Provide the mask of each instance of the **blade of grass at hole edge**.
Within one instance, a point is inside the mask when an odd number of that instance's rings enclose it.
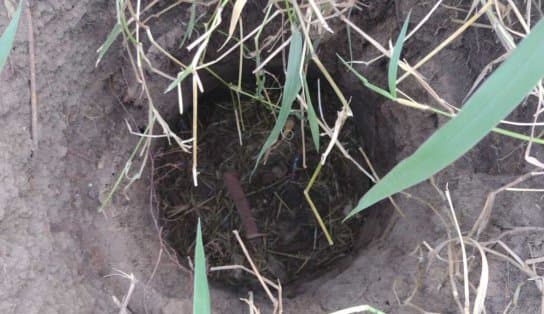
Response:
[[[104,43],[100,46],[98,50],[97,49],[98,57],[95,66],[99,66],[98,65],[115,40],[119,35],[121,32],[121,25],[117,22],[111,31],[108,35]]]
[[[371,83],[363,76],[359,73],[346,61],[338,55],[337,56],[344,64],[361,82],[364,86],[377,93],[383,96],[392,101],[398,101],[391,96],[389,92]],[[495,127],[490,130],[495,133],[507,136],[512,138],[544,145],[544,140],[540,138],[532,138],[526,135],[512,131],[507,130]],[[452,117],[451,115],[439,111],[435,111],[435,112],[447,117]]]
[[[96,62],[95,66],[98,66],[103,57],[117,38],[121,32],[122,28],[122,23],[128,34],[131,38],[132,36],[128,29],[128,25],[125,20],[123,15],[119,12],[123,4],[123,0],[119,1],[116,1],[116,8],[118,13],[118,17],[119,17],[121,21],[118,20],[108,35],[105,41],[99,48],[97,52],[99,55]]]
[[[18,7],[13,16],[12,20],[11,20],[0,38],[0,73],[4,66],[8,56],[12,48],[13,43],[15,36],[19,20],[22,7],[22,1],[19,1]]]
[[[457,116],[452,119],[436,132],[409,157],[398,164],[363,196],[356,207],[349,213],[345,220],[366,208],[385,198],[423,181],[455,161],[470,149],[515,108],[544,75],[544,20],[541,20],[511,54],[507,60],[499,67],[469,99]]]
[[[320,145],[319,138],[319,128],[317,120],[317,118],[313,105],[311,101],[311,97],[306,79],[304,79],[304,91],[306,98],[307,106],[307,110],[308,120],[313,141],[317,152],[319,152]]]
[[[210,295],[206,273],[206,263],[202,237],[200,217],[198,220],[197,227],[195,251],[194,264],[194,274],[193,297],[193,314],[207,314],[211,313]]]
[[[127,38],[132,44],[137,45],[139,44],[134,37],[128,27],[128,23],[124,12],[125,0],[116,0],[116,6],[118,22],[122,28],[123,31]]]
[[[182,48],[186,40],[190,38],[192,34],[196,20],[196,2],[193,0],[191,5],[189,22],[187,23],[187,27],[181,42],[178,48]]]
[[[395,101],[396,99],[387,91],[369,82],[365,77],[360,74],[346,61],[339,55],[337,53],[337,56],[346,67],[362,82],[364,86],[375,92],[380,95],[381,95],[390,100]]]
[[[396,84],[398,68],[398,63],[406,34],[411,12],[409,12],[403,25],[392,52],[391,57],[389,61],[388,72],[388,81],[389,91],[392,97],[395,98],[397,97]]]
[[[301,87],[301,78],[299,73],[302,57],[302,47],[303,45],[301,33],[297,30],[293,30],[288,57],[288,63],[285,84],[283,91],[281,106],[276,122],[273,129],[265,142],[258,155],[252,174],[255,172],[262,157],[267,150],[271,147],[278,137],[289,115],[293,103]]]
[[[179,84],[192,72],[193,68],[191,65],[188,65],[183,71],[179,72],[179,73],[174,81],[171,82],[164,92],[165,94],[169,92],[173,89]]]
[[[231,38],[234,33],[237,24],[247,0],[236,0],[233,6],[231,19],[228,32],[228,36],[225,42],[222,46],[224,46]]]

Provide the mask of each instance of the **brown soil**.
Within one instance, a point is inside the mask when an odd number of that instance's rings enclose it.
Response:
[[[145,127],[146,110],[139,101],[126,101],[127,87],[132,86],[122,46],[118,41],[96,69],[96,51],[114,24],[115,7],[112,1],[33,1],[32,10],[36,43],[37,91],[39,102],[39,149],[31,151],[29,76],[26,19],[22,19],[13,50],[0,77],[0,183],[0,258],[2,269],[0,313],[119,313],[112,296],[122,299],[128,289],[129,281],[119,276],[107,276],[118,270],[133,274],[138,281],[129,303],[132,313],[191,313],[192,278],[175,254],[165,244],[161,225],[156,223],[160,213],[152,173],[148,164],[141,178],[126,190],[120,190],[102,214],[96,210],[107,195],[138,139],[126,131],[125,119],[137,127]],[[296,287],[296,297],[284,299],[285,313],[323,313],[358,304],[369,304],[389,313],[417,313],[416,308],[396,300],[406,300],[418,285],[410,302],[430,312],[452,313],[456,311],[449,284],[447,264],[437,260],[429,264],[428,255],[419,249],[424,241],[433,247],[447,238],[445,229],[437,216],[425,205],[413,198],[397,196],[396,200],[407,217],[394,216],[387,202],[377,205],[365,219],[375,222],[358,231],[358,244],[364,248],[354,251],[331,271]],[[352,98],[354,138],[367,152],[381,175],[410,153],[445,121],[433,115],[403,108],[369,92],[336,61],[336,53],[348,55],[344,27],[340,29],[321,46],[337,49],[320,49],[320,55],[346,95]],[[531,169],[523,161],[523,149],[518,141],[491,134],[461,159],[438,175],[435,180],[440,189],[449,184],[462,232],[470,229],[483,207],[487,194]],[[482,68],[501,53],[491,30],[472,28],[423,67],[422,72],[441,96],[452,104],[460,104]],[[502,260],[490,257],[490,282],[486,304],[487,313],[502,312],[513,297],[517,287],[523,283],[514,313],[536,313],[540,309],[541,295],[534,282]],[[544,226],[540,194],[505,192],[497,196],[489,225],[482,235],[482,239],[492,239],[514,227]],[[352,15],[352,19],[383,45],[395,37],[408,10],[412,9],[412,21],[419,21],[428,11],[431,4],[407,0],[376,4]],[[464,19],[461,13],[441,8],[407,45],[403,56],[409,60],[422,56],[456,28],[449,18]],[[540,232],[520,232],[505,237],[501,240],[523,259],[544,255],[544,235]],[[238,298],[247,296],[247,289],[234,290],[212,285],[214,313],[244,313],[248,309]],[[428,182],[407,190],[412,195],[425,200],[447,215],[447,204]],[[186,5],[157,24],[158,40],[169,41],[168,25],[181,25],[190,16]],[[166,82],[156,79],[154,91],[164,113],[170,121],[176,105],[175,95],[161,95]],[[359,69],[372,81],[384,85],[387,64],[383,61]],[[354,59],[371,59],[375,54],[368,44],[353,36]],[[432,103],[432,99],[418,89],[414,81],[406,80],[401,87],[422,102]],[[515,111],[511,118],[521,122],[535,110],[529,102]],[[0,30],[7,24],[6,10],[0,4]],[[264,312],[268,312],[266,299],[257,294],[256,301]],[[227,62],[217,69],[228,76],[231,67]],[[218,155],[209,155],[210,168]],[[256,13],[261,2],[251,3]],[[259,179],[270,169],[262,167]],[[289,153],[280,163],[288,164]],[[135,175],[137,163],[128,175]]]

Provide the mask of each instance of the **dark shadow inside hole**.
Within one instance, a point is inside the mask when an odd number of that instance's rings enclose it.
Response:
[[[157,185],[162,224],[166,233],[165,237],[184,263],[193,255],[196,220],[201,219],[208,266],[213,268],[209,275],[213,281],[231,288],[255,288],[258,284],[255,277],[236,267],[215,271],[213,267],[238,265],[250,268],[245,256],[232,231],[239,230],[242,238],[261,274],[275,282],[276,278],[295,295],[299,284],[333,271],[340,271],[350,262],[357,252],[380,233],[387,220],[390,212],[377,214],[372,210],[344,223],[343,219],[369,187],[370,182],[359,169],[336,149],[332,150],[310,190],[309,195],[335,244],[330,246],[303,192],[311,178],[329,141],[328,136],[322,136],[319,153],[314,146],[307,120],[295,112],[288,119],[293,129],[284,130],[270,150],[252,175],[257,156],[275,123],[275,118],[268,106],[248,98],[237,99],[227,88],[219,87],[199,97],[198,149],[198,186],[194,186],[192,176],[192,156],[165,142],[154,154],[158,166],[154,174]],[[321,82],[321,109],[318,103],[317,95],[313,95],[312,102],[318,115],[322,114],[332,129],[339,107],[332,106],[336,101],[331,90]],[[366,166],[358,150],[360,136],[355,127],[356,121],[348,119],[341,132],[340,141],[360,165]],[[229,177],[235,177],[249,205],[249,212],[240,209],[229,188]],[[181,118],[170,122],[184,138],[190,137],[192,127],[190,110]],[[316,94],[316,78],[310,80],[310,90]],[[272,93],[268,96],[273,103],[279,103],[279,96]],[[248,218],[254,222],[254,229],[247,225]],[[298,104],[294,103],[293,110],[297,110]]]

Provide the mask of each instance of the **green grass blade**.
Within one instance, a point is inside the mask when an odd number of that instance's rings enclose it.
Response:
[[[387,91],[371,83],[363,76],[356,71],[348,62],[344,60],[341,56],[337,55],[337,56],[344,64],[361,82],[364,86],[377,93],[391,100],[395,100],[395,97],[394,97]]]
[[[303,43],[301,33],[297,30],[293,30],[288,57],[288,61],[286,79],[282,97],[281,107],[274,127],[269,136],[265,142],[258,155],[255,166],[252,172],[255,171],[263,155],[273,144],[277,139],[288,117],[292,107],[292,104],[300,90],[301,86],[300,68],[302,59],[302,53]]]
[[[120,24],[121,28],[124,32],[124,33],[127,37],[134,45],[138,45],[139,44],[137,40],[135,39],[130,30],[128,27],[128,23],[124,12],[125,11],[124,6],[125,8],[125,0],[117,0],[116,3],[117,16],[118,20],[118,24]]]
[[[117,38],[123,29],[128,36],[131,41],[136,44],[136,40],[135,39],[128,28],[128,24],[125,16],[123,10],[124,4],[124,0],[117,0],[116,5],[117,15],[118,21],[108,35],[105,42],[101,45],[97,52],[99,54],[95,67],[99,64],[105,54],[109,49],[113,43]]]
[[[97,61],[95,66],[97,66],[100,62],[113,43],[119,35],[121,32],[121,25],[118,23],[116,23],[104,42],[97,51],[98,55]]]
[[[197,228],[195,252],[194,267],[193,306],[193,314],[207,314],[211,313],[211,306],[210,297],[206,272],[206,262],[202,238],[201,225],[200,218],[198,221]]]
[[[19,20],[22,7],[22,1],[20,1],[16,11],[12,19],[8,25],[0,38],[0,73],[4,66],[8,56],[12,48],[13,43],[15,36]]]
[[[541,138],[533,137],[523,134],[499,128],[493,128],[492,131],[498,134],[504,135],[510,137],[524,141],[529,142],[535,143],[540,145],[544,145],[544,140]]]
[[[319,152],[320,147],[319,134],[319,128],[317,120],[318,119],[313,106],[311,99],[311,97],[306,79],[304,79],[304,90],[306,98],[307,106],[307,112],[308,120],[313,141],[317,152]]]
[[[345,65],[363,84],[365,86],[375,92],[393,101],[396,101],[389,92],[371,83],[364,77],[360,74],[347,62],[339,56],[339,58]],[[495,127],[491,131],[496,133],[524,141],[536,143],[544,146],[544,140],[539,138],[532,137],[522,134],[516,132]],[[431,109],[435,113],[451,118],[453,116],[446,112],[440,111],[435,109]]]
[[[192,71],[192,69],[193,69],[191,65],[188,65],[183,71],[179,72],[175,80],[171,82],[164,92],[164,93],[168,93],[184,80]]]
[[[388,80],[389,90],[392,97],[395,98],[397,97],[396,88],[396,84],[398,68],[398,63],[400,55],[406,34],[409,22],[410,16],[409,12],[403,25],[394,47],[389,61],[388,74]]]
[[[385,198],[423,181],[455,161],[470,149],[515,108],[544,75],[544,20],[541,20],[524,40],[512,51],[510,56],[484,83],[470,98],[457,116],[452,119],[436,132],[409,157],[401,162],[363,196],[356,207],[352,210],[346,219],[366,208]]]
[[[191,5],[189,22],[187,23],[187,27],[181,42],[179,46],[179,48],[183,47],[185,41],[191,37],[194,27],[196,23],[196,0],[193,0]]]

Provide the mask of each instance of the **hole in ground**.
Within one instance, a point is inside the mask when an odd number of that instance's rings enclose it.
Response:
[[[343,270],[366,245],[381,234],[391,212],[376,208],[344,223],[343,219],[370,186],[370,182],[358,168],[341,154],[338,149],[333,149],[310,190],[309,195],[335,244],[330,246],[303,193],[320,161],[321,154],[328,143],[328,137],[321,137],[322,143],[318,154],[313,143],[307,121],[300,121],[301,115],[294,111],[287,122],[293,128],[284,130],[270,151],[265,153],[260,164],[252,175],[257,156],[274,125],[275,119],[269,107],[245,98],[237,105],[226,89],[218,88],[199,97],[198,145],[198,187],[192,184],[192,156],[165,142],[157,148],[154,154],[156,167],[153,180],[157,186],[162,222],[169,244],[178,254],[184,264],[194,253],[194,237],[197,219],[201,218],[208,266],[240,265],[250,268],[232,230],[239,230],[253,260],[262,274],[273,281],[279,279],[290,295],[296,294],[298,285],[331,272]],[[253,276],[239,269],[229,268],[221,271],[211,271],[209,275],[214,282],[241,289],[254,288],[259,283]],[[358,140],[365,137],[354,128],[357,121],[349,118],[341,132],[340,141],[358,163],[366,166],[358,150],[361,145]],[[332,128],[339,109],[329,104],[337,102],[329,89],[323,88],[322,103],[327,105],[320,109],[316,104],[316,113],[321,111]],[[184,138],[190,137],[192,126],[190,121],[191,113],[187,112],[184,117],[171,123]],[[278,103],[279,95],[270,95],[271,104]],[[315,78],[309,86],[317,91]],[[244,209],[242,198],[247,200],[248,208]],[[377,158],[393,158],[388,154]],[[367,123],[364,128],[374,128]]]

